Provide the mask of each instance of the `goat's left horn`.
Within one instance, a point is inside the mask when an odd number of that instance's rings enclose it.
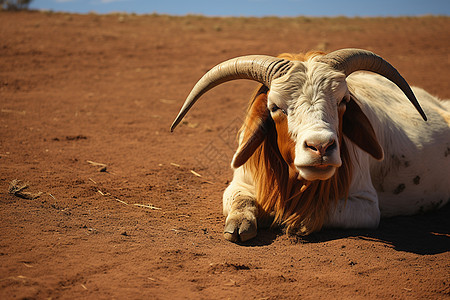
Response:
[[[172,132],[196,101],[206,92],[216,86],[231,80],[242,79],[250,79],[261,83],[269,87],[273,79],[285,75],[291,68],[293,63],[290,61],[270,56],[256,55],[238,57],[224,62],[214,67],[201,78],[194,87],[185,101],[178,115],[175,119],[171,127]]]
[[[410,87],[406,81],[395,68],[381,57],[367,50],[355,49],[341,49],[328,54],[319,59],[319,61],[326,63],[336,69],[343,72],[348,76],[355,71],[362,70],[374,72],[379,74],[385,77],[397,85],[403,92],[421,115],[426,122],[427,118]]]

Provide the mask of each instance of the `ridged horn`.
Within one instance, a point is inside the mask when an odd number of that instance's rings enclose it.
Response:
[[[381,57],[367,50],[355,49],[341,49],[328,54],[319,59],[319,61],[326,63],[337,70],[344,72],[346,76],[348,76],[355,71],[364,70],[373,72],[383,76],[393,82],[400,88],[417,110],[426,122],[427,118],[410,87],[406,81],[395,68]]]
[[[205,93],[216,86],[231,80],[242,79],[247,79],[259,82],[269,87],[273,79],[277,78],[284,75],[289,71],[293,64],[291,61],[286,60],[270,56],[258,55],[251,55],[234,58],[221,63],[214,67],[203,76],[196,84],[186,99],[179,113],[171,126],[171,131],[173,131],[196,101]]]

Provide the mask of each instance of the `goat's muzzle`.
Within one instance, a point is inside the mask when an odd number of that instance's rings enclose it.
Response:
[[[333,176],[337,168],[341,166],[342,162],[339,151],[339,143],[336,134],[329,132],[322,132],[311,135],[308,135],[299,141],[296,147],[296,152],[294,164],[299,173],[300,177],[307,180],[326,180]]]

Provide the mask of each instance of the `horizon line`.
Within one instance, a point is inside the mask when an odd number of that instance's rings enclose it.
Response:
[[[197,13],[175,14],[154,11],[154,12],[143,13],[139,12],[118,11],[100,12],[94,10],[86,12],[79,12],[67,10],[42,9],[36,8],[30,8],[21,11],[48,13],[75,14],[73,15],[87,15],[91,14],[98,15],[115,15],[119,14],[124,15],[149,16],[161,16],[184,17],[193,17],[216,18],[292,18],[346,18],[350,19],[365,18],[415,18],[438,17],[450,17],[448,14],[438,14],[428,13],[420,14],[376,15],[351,15],[353,16],[335,14],[335,15],[284,15],[244,15],[220,15]],[[0,9],[1,12],[9,12],[6,10]]]

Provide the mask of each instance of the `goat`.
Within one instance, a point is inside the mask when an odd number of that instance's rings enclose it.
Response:
[[[271,223],[285,225],[289,231],[295,230],[300,234],[306,235],[325,227],[352,228],[377,228],[381,217],[415,214],[444,206],[450,199],[450,101],[441,101],[419,88],[413,90],[393,66],[379,56],[369,51],[357,49],[342,49],[330,53],[310,52],[305,55],[283,54],[277,57],[255,55],[240,57],[223,62],[209,71],[196,83],[172,125],[173,130],[200,96],[210,89],[224,82],[237,79],[250,79],[261,83],[250,102],[246,118],[239,134],[239,145],[232,161],[234,176],[223,197],[223,211],[226,218],[223,237],[234,242],[249,240],[257,235],[257,228]],[[417,99],[415,93],[430,117],[429,122]],[[408,98],[422,118],[415,114],[412,106],[406,104]],[[355,73],[357,71],[368,71],[379,74]]]

